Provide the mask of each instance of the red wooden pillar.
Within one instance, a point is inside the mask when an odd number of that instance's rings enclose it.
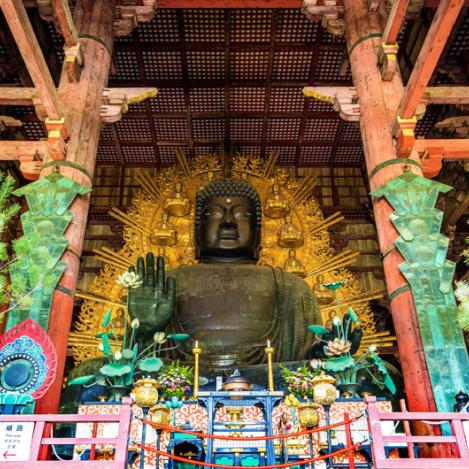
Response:
[[[390,122],[402,94],[402,83],[398,74],[394,77],[392,82],[383,82],[377,64],[377,52],[381,38],[376,34],[381,32],[377,13],[368,12],[366,0],[344,0],[347,42],[353,80],[359,99],[361,113],[360,126],[371,190],[381,186],[401,174],[403,170],[402,160],[398,160],[393,142]],[[412,295],[398,267],[403,260],[393,244],[398,235],[389,218],[393,210],[386,200],[382,198],[373,202],[376,227],[381,251],[388,293],[390,297],[391,309],[398,345],[408,403],[411,411],[435,411],[436,409],[422,344]],[[418,164],[409,164],[410,170],[421,175]]]
[[[78,1],[75,17],[76,24],[82,46],[84,61],[80,81],[75,83],[69,81],[64,67],[59,86],[59,95],[64,109],[66,121],[70,136],[67,142],[66,160],[57,162],[60,173],[91,188],[101,124],[100,112],[103,90],[107,83],[110,68],[113,39],[113,25],[115,0],[94,0],[91,10],[83,11]],[[54,413],[58,410],[61,394],[68,339],[73,309],[73,295],[75,291],[79,272],[80,258],[85,232],[90,199],[90,195],[77,197],[70,208],[74,218],[65,234],[70,244],[62,259],[66,266],[65,271],[54,293],[51,310],[48,333],[56,347],[58,358],[57,379],[44,397],[37,402],[37,413]],[[53,167],[46,164],[41,173],[41,178],[53,171]]]

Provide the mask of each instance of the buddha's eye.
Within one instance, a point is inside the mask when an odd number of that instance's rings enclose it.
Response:
[[[205,218],[216,218],[214,219],[222,218],[223,216],[223,210],[219,208],[215,207],[211,207],[206,209],[203,214]]]
[[[252,215],[252,211],[248,208],[238,207],[240,208],[235,208],[234,213],[234,217],[237,218],[251,217]]]

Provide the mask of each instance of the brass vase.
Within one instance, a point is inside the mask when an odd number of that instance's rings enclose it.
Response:
[[[150,420],[154,423],[161,425],[169,426],[170,422],[170,409],[163,404],[157,404],[150,408],[150,413],[151,415]]]
[[[298,406],[298,411],[299,421],[302,427],[304,427],[308,429],[316,427],[319,425],[320,417],[316,409],[320,406],[315,403],[308,402],[304,403],[300,403]]]
[[[324,374],[317,376],[312,379],[313,387],[313,397],[315,402],[321,405],[332,405],[336,400],[337,396],[335,383],[337,379],[331,376]]]
[[[135,401],[138,406],[143,407],[149,408],[155,405],[158,400],[158,391],[159,383],[155,379],[149,378],[144,378],[139,380],[135,383],[135,387],[133,391],[135,394]]]

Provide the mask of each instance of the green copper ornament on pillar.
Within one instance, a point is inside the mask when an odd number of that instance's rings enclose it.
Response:
[[[390,219],[399,233],[395,245],[405,260],[399,267],[410,286],[413,295],[422,341],[435,399],[439,411],[446,412],[452,411],[455,395],[461,390],[469,390],[469,360],[461,327],[458,320],[457,309],[452,284],[455,264],[447,259],[448,239],[440,233],[443,212],[435,208],[438,194],[448,192],[451,187],[409,172],[404,173],[373,192],[374,197],[385,197],[395,210]]]
[[[11,266],[10,270],[12,297],[7,325],[8,329],[30,317],[46,330],[48,326],[51,303],[53,292],[66,266],[60,259],[68,244],[64,234],[73,217],[68,208],[78,194],[83,196],[92,190],[57,173],[53,173],[17,190],[13,194],[17,196],[25,196],[29,210],[21,216],[24,236],[12,243],[17,260]]]

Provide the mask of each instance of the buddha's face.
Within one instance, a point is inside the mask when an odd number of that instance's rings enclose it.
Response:
[[[232,196],[213,196],[207,202],[202,210],[197,236],[197,241],[202,261],[223,262],[233,262],[254,260],[259,240],[255,208],[252,202],[247,197]]]

